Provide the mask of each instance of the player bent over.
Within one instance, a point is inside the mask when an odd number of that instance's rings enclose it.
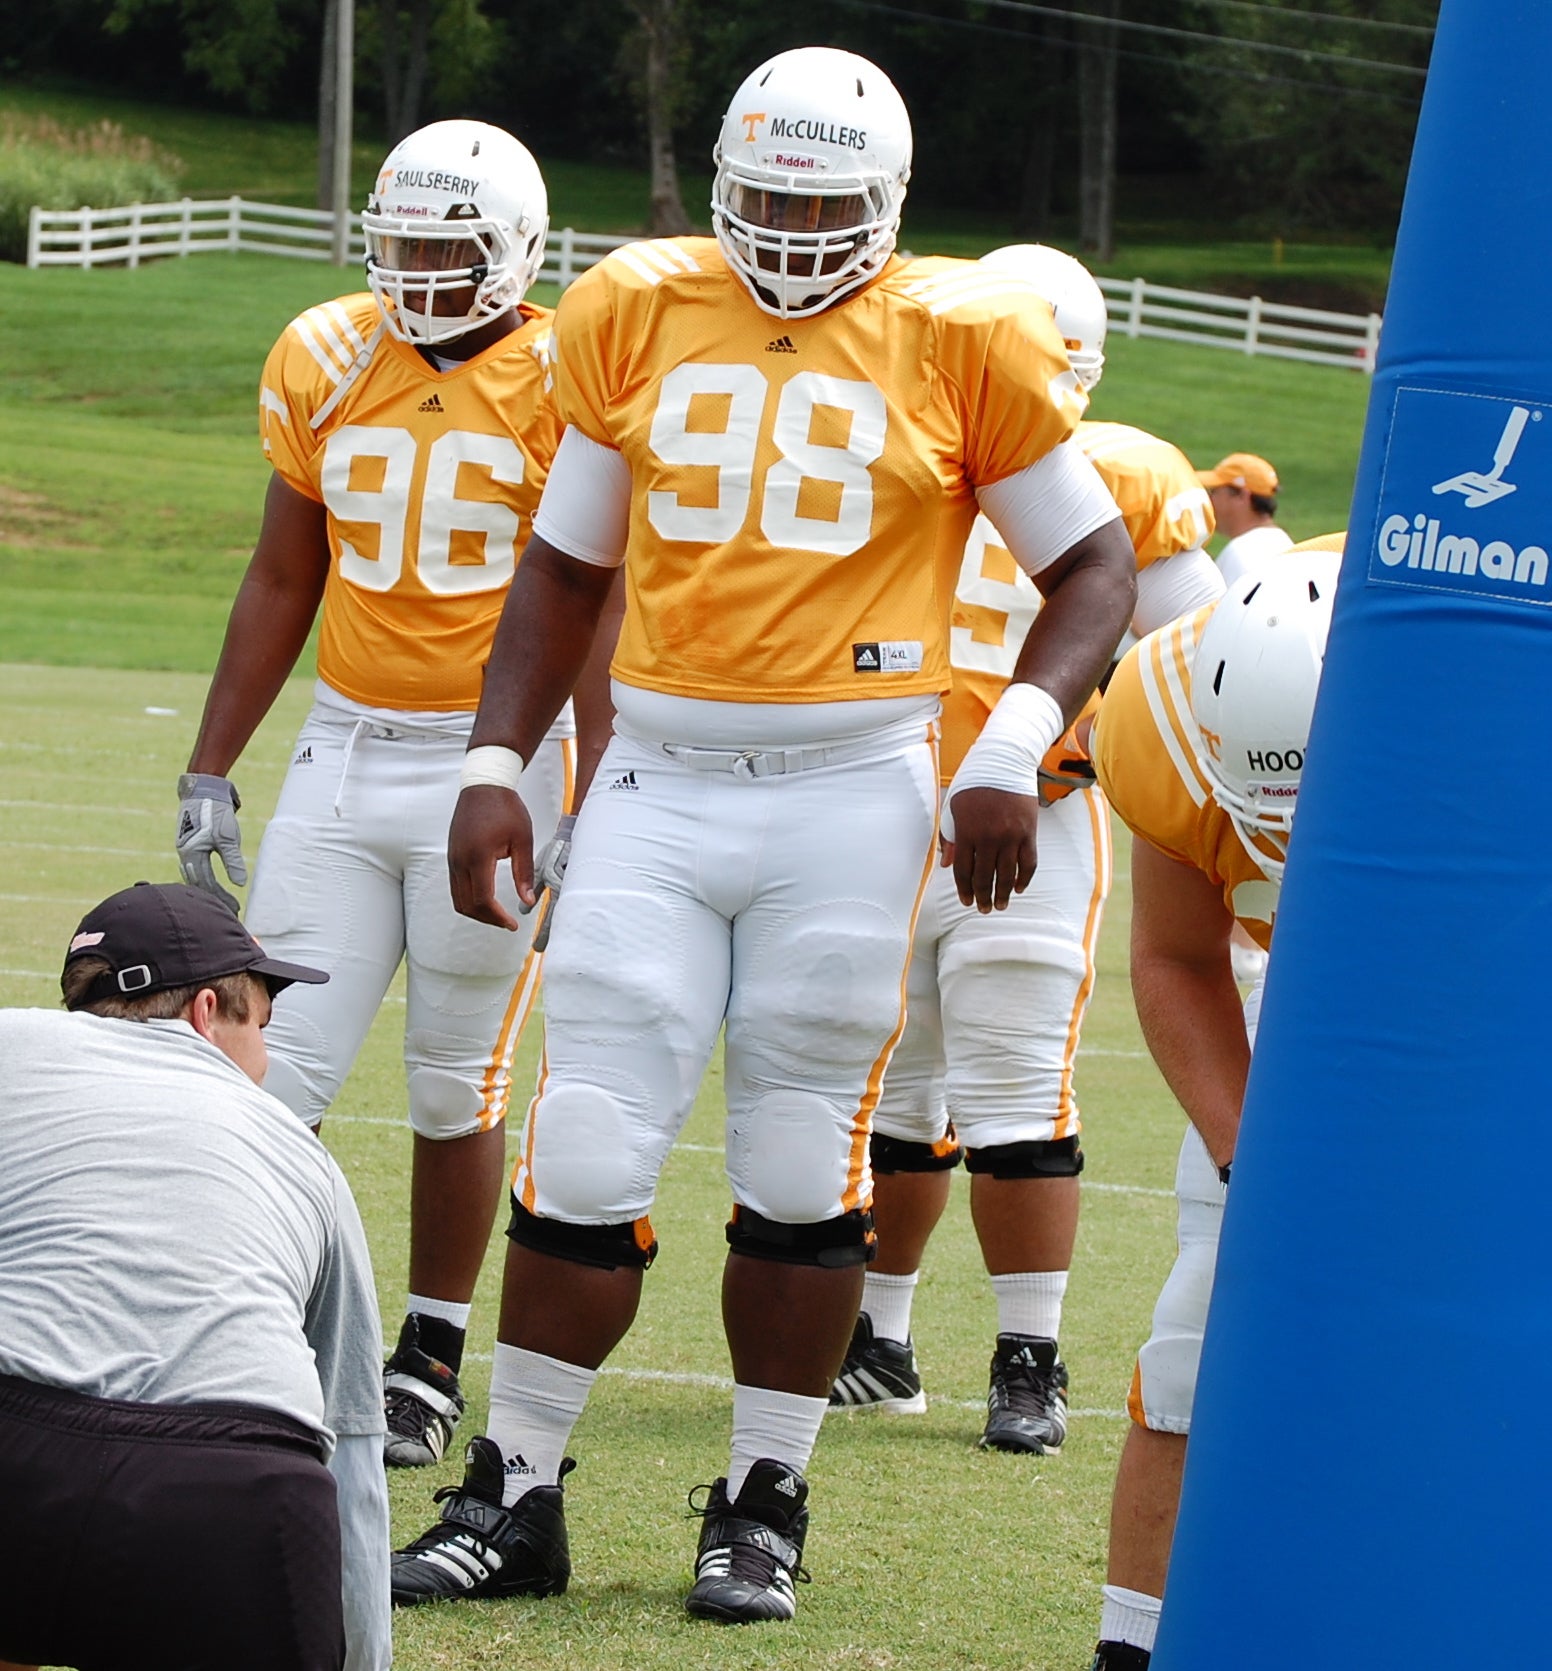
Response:
[[[329,967],[329,987],[287,992],[270,1023],[268,1088],[316,1128],[344,1080],[401,961],[408,962],[404,1054],[413,1147],[408,1315],[387,1372],[388,1462],[415,1466],[439,1460],[464,1405],[458,1373],[470,1301],[500,1195],[511,1056],[535,995],[539,962],[527,927],[516,935],[469,922],[451,909],[444,844],[491,639],[561,431],[546,394],[550,313],[522,300],[542,261],[547,222],[545,185],[530,154],[509,134],[483,123],[447,120],[412,133],[385,160],[364,215],[370,290],[311,308],[285,329],[263,369],[260,418],[272,472],[258,544],[237,597],[181,792],[178,850],[187,879],[218,892],[210,853],[219,852],[233,881],[245,881],[230,771],[297,660],[321,606],[317,691],[258,857],[247,922],[273,951]],[[538,747],[523,791],[535,823],[547,835],[562,815],[576,766],[570,711],[561,710]]]
[[[517,1166],[489,1436],[472,1442],[464,1487],[444,1501],[442,1521],[395,1558],[398,1602],[560,1590],[569,1576],[559,1487],[566,1444],[601,1364],[632,1323],[655,1241],[647,1217],[663,1161],[688,1114],[718,1033],[726,1028],[727,1172],[735,1201],[721,1295],[735,1381],[730,1462],[707,1492],[690,1612],[726,1623],[790,1618],[808,1518],[806,1468],[856,1315],[871,1242],[868,1125],[903,1018],[903,983],[914,918],[935,856],[939,701],[948,684],[948,605],[979,496],[1048,599],[1004,695],[951,792],[960,891],[983,911],[1002,906],[1033,872],[1038,762],[1095,686],[1134,605],[1133,561],[1114,503],[1069,436],[1084,404],[1045,305],[1023,280],[963,262],[893,257],[910,159],[910,124],[896,90],[872,63],[838,50],[805,47],[767,61],[734,94],[718,143],[713,239],[664,240],[620,249],[568,290],[556,315],[556,401],[568,427],[494,648],[449,848],[459,906],[486,920],[505,920],[492,875],[510,857],[528,890],[531,823],[514,788],[585,656],[615,566],[626,568],[627,612],[612,666],[617,731],[579,821],[549,958],[546,1061]]]
[[[1179,1253],[1156,1306],[1151,1336],[1139,1354],[1129,1404],[1131,1419],[1113,1494],[1107,1579],[1094,1671],[1146,1671],[1152,1651],[1175,1523],[1202,1340],[1261,991],[1259,982],[1241,1007],[1230,958],[1231,930],[1237,921],[1263,949],[1269,946],[1336,584],[1341,536],[1326,536],[1237,581],[1220,603],[1142,641],[1124,659],[1108,689],[1095,734],[1095,761],[1105,794],[1133,833],[1132,981],[1139,1019],[1153,1058],[1190,1119],[1177,1170]]]
[[[908,980],[907,1027],[887,1073],[871,1141],[879,1256],[865,1276],[862,1313],[829,1402],[835,1410],[921,1412],[927,1407],[910,1334],[912,1301],[925,1244],[948,1201],[951,1170],[963,1154],[971,1176],[971,1213],[998,1309],[982,1447],[1040,1454],[1059,1448],[1067,1432],[1067,1374],[1057,1343],[1079,1212],[1080,1120],[1073,1079],[1081,1026],[1094,987],[1095,951],[1111,873],[1109,818],[1087,752],[1088,711],[1041,763],[1040,869],[1005,912],[986,917],[961,904],[947,871],[936,873],[918,919]],[[1185,456],[1171,444],[1129,425],[1083,420],[1075,437],[1121,508],[1139,572],[1133,630],[1144,633],[1221,596],[1223,582],[1202,547],[1213,528],[1210,502]],[[954,686],[945,706],[941,780],[947,784],[1002,693],[1041,597],[983,515],[972,528],[958,579],[950,644]],[[1024,245],[993,251],[983,262],[1026,278],[1051,305],[1078,381],[1091,391],[1101,379],[1107,318],[1103,294],[1081,263],[1048,246]]]

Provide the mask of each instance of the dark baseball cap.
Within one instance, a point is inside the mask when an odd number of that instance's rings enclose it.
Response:
[[[111,967],[91,983],[76,1008],[107,998],[129,997],[208,982],[224,976],[246,972],[264,978],[272,996],[293,982],[321,984],[330,978],[323,970],[270,958],[229,907],[211,893],[189,885],[140,882],[102,901],[80,921],[67,951],[65,965],[82,956],[105,959]]]

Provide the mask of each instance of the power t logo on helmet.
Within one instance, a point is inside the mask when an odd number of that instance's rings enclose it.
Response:
[[[546,190],[539,169],[525,146],[501,129],[477,121],[451,120],[430,124],[407,137],[386,157],[362,220],[367,248],[367,279],[389,330],[402,340],[425,345],[455,339],[519,303],[542,265],[548,222]]]
[[[879,274],[894,250],[911,162],[911,127],[904,105],[891,81],[869,61],[838,49],[811,47],[783,52],[758,68],[733,95],[714,154],[713,227],[725,259],[764,311],[786,318],[810,317],[859,289]]]

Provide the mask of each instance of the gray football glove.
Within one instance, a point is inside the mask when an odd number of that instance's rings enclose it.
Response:
[[[225,777],[196,773],[184,773],[178,778],[179,809],[176,838],[179,865],[186,882],[216,895],[236,913],[240,902],[218,882],[212,865],[212,854],[219,854],[228,878],[239,886],[247,884],[248,876],[236,814],[241,804],[235,785]]]
[[[532,907],[519,901],[517,909],[520,916],[538,908],[547,890],[550,897],[548,907],[539,924],[532,943],[532,950],[541,953],[548,947],[555,909],[559,899],[569,859],[576,816],[567,814],[559,820],[554,834],[539,852],[535,864],[536,899]]]

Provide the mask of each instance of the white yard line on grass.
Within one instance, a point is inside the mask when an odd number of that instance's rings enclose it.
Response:
[[[644,1368],[616,1367],[605,1364],[599,1373],[633,1381],[731,1390],[734,1384],[730,1377],[693,1372],[678,1372]],[[1080,1408],[1069,1411],[1071,1417],[1090,1419],[1123,1420],[1128,1413],[1122,1409]],[[929,1402],[945,1408],[976,1410],[984,1409],[986,1399],[960,1400],[929,1394]],[[467,1351],[464,1355],[464,1362],[490,1363],[494,1357],[491,1352]]]

